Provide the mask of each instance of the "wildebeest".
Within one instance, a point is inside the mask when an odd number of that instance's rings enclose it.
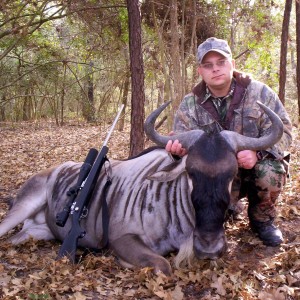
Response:
[[[238,170],[236,152],[243,149],[262,150],[269,147],[281,138],[283,131],[283,125],[279,117],[268,108],[259,104],[272,122],[270,135],[258,138],[249,138],[230,131],[224,131],[210,135],[199,129],[172,136],[163,136],[154,131],[154,123],[159,114],[163,111],[167,103],[149,115],[145,123],[145,131],[148,137],[160,146],[164,146],[169,139],[178,139],[189,153],[177,161],[163,149],[155,149],[129,160],[111,160],[112,183],[108,190],[107,198],[110,216],[109,231],[109,247],[124,267],[153,267],[155,272],[160,271],[171,275],[171,265],[163,256],[173,251],[183,252],[189,248],[198,259],[214,259],[223,254],[227,247],[224,229],[224,218],[230,199],[231,183]],[[55,215],[64,208],[68,200],[66,191],[76,183],[81,163],[67,162],[56,167],[40,172],[32,177],[22,186],[13,202],[13,205],[0,225],[0,237],[24,221],[22,230],[10,238],[13,244],[23,243],[30,238],[48,240],[56,238],[62,241],[70,229],[71,223],[69,219],[64,228],[56,225]],[[87,233],[79,242],[81,247],[100,248],[103,232],[101,216],[102,207],[100,202],[101,192],[106,181],[106,174],[104,168],[101,173],[90,202],[88,218],[82,219],[81,224]]]

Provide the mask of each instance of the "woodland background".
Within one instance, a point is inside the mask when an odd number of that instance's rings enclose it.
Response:
[[[150,111],[169,99],[173,100],[171,109],[160,119],[164,123],[160,130],[170,132],[173,114],[182,98],[198,82],[196,56],[197,46],[208,37],[214,36],[227,39],[231,46],[238,69],[271,86],[279,95],[290,115],[294,126],[294,142],[292,146],[291,175],[279,205],[279,221],[285,237],[284,246],[276,248],[265,247],[253,235],[247,226],[247,217],[236,223],[228,224],[229,252],[221,259],[214,262],[196,262],[193,266],[174,271],[174,277],[154,276],[149,269],[127,270],[119,267],[108,253],[103,256],[88,256],[77,266],[55,261],[60,244],[56,242],[30,242],[14,248],[2,238],[0,245],[0,299],[249,299],[279,300],[288,299],[300,299],[300,254],[299,163],[300,151],[298,139],[300,79],[296,76],[300,73],[300,9],[299,1],[259,0],[163,0],[159,1],[81,0],[63,1],[35,0],[1,0],[0,7],[0,218],[6,214],[9,201],[27,178],[38,171],[67,160],[83,160],[90,147],[100,147],[120,105],[124,103],[125,109],[109,143],[109,158],[125,158],[149,145],[143,134],[143,121]]]
[[[227,39],[231,46],[238,69],[252,74],[257,79],[266,83],[279,93],[281,99],[292,114],[293,119],[298,123],[300,102],[299,98],[300,82],[297,77],[297,60],[300,60],[300,24],[300,5],[298,1],[248,0],[235,1],[203,0],[122,1],[118,0],[96,1],[98,0],[62,1],[39,0],[13,1],[3,0],[0,4],[0,121],[5,122],[52,120],[60,127],[69,120],[94,122],[101,124],[109,123],[122,102],[125,106],[125,115],[119,127],[121,131],[126,121],[131,123],[130,154],[135,154],[144,148],[144,137],[142,125],[146,115],[164,101],[173,99],[173,104],[169,113],[168,128],[170,128],[173,114],[182,98],[198,81],[195,55],[199,44],[207,38],[212,36]]]

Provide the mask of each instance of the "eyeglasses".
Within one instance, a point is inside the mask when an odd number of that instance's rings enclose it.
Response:
[[[201,67],[208,70],[212,70],[214,66],[215,65],[219,67],[224,67],[228,61],[227,59],[222,59],[224,60],[218,60],[215,64],[211,63],[206,63],[200,64]]]

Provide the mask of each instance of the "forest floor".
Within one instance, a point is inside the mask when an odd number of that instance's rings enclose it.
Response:
[[[135,299],[163,299],[167,300],[196,299],[234,299],[249,300],[258,299],[269,300],[300,299],[300,184],[299,177],[300,145],[298,129],[294,127],[294,142],[292,148],[291,174],[278,205],[278,214],[277,223],[283,231],[285,242],[279,247],[265,247],[249,230],[247,217],[244,210],[242,220],[228,223],[226,229],[229,246],[228,252],[221,258],[215,261],[195,261],[192,266],[183,266],[180,270],[173,267],[174,253],[168,257],[174,271],[173,277],[166,277],[162,274],[153,275],[150,268],[131,270],[120,267],[108,252],[103,255],[87,255],[78,265],[71,265],[64,259],[59,261],[55,260],[61,244],[57,241],[31,241],[19,246],[13,246],[6,241],[20,226],[2,237],[0,243],[0,299]],[[90,147],[99,148],[108,129],[84,124],[74,123],[59,127],[49,121],[39,123],[0,123],[0,220],[4,217],[8,209],[7,203],[16,193],[21,184],[30,176],[38,171],[68,160],[83,161]],[[109,142],[109,158],[126,158],[128,153],[129,129],[122,132],[115,131]]]

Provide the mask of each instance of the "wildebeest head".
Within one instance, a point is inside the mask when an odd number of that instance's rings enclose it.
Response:
[[[201,259],[205,258],[214,259],[222,255],[227,248],[224,227],[225,214],[228,208],[230,201],[231,184],[238,171],[238,166],[236,156],[237,152],[245,149],[252,150],[265,150],[277,142],[281,137],[283,133],[283,124],[279,117],[270,109],[261,103],[257,102],[268,116],[272,122],[271,130],[268,135],[258,138],[250,138],[231,131],[222,131],[219,133],[208,134],[201,130],[194,130],[170,136],[165,136],[161,135],[155,131],[154,126],[155,121],[158,116],[170,102],[163,105],[149,115],[145,122],[145,132],[152,141],[161,146],[165,146],[169,140],[178,140],[188,152],[186,160],[186,170],[193,183],[193,189],[191,194],[191,198],[195,211],[195,227],[193,235],[193,244],[194,254]]]

